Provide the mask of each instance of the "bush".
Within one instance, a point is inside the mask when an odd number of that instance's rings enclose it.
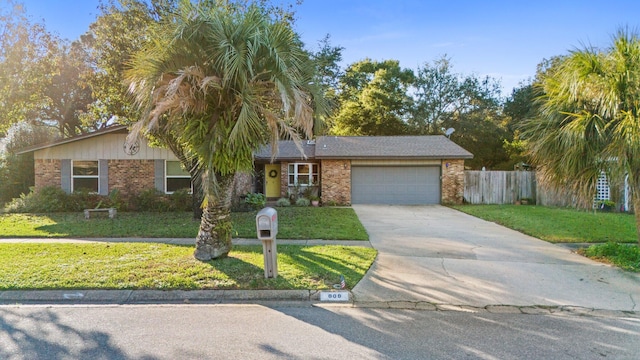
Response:
[[[170,209],[173,211],[191,211],[193,202],[192,196],[189,189],[181,189],[176,191],[169,195],[170,205]]]
[[[154,188],[150,188],[143,191],[136,195],[132,200],[132,205],[135,210],[142,211],[162,212],[166,212],[170,211],[171,206],[168,197],[163,193]]]
[[[287,198],[281,198],[277,200],[276,205],[276,206],[281,207],[289,207],[291,204],[290,200]]]
[[[107,197],[86,191],[80,191],[68,194],[58,187],[45,187],[36,192],[32,191],[13,200],[5,206],[5,211],[15,213],[73,212],[96,208],[108,208],[112,207],[121,210],[153,211],[157,212],[180,211],[191,211],[192,201],[187,189],[177,191],[170,195],[165,194],[154,189],[148,189],[133,197],[129,203],[125,202],[117,189],[112,190]]]
[[[266,197],[264,194],[260,193],[250,193],[246,195],[245,202],[249,205],[255,210],[258,210],[264,208],[266,204]]]
[[[310,201],[308,199],[304,198],[298,198],[295,203],[297,205],[295,206],[305,207],[310,205]]]
[[[5,208],[6,212],[16,213],[29,212],[37,213],[50,212],[56,212],[75,211],[77,207],[74,200],[60,188],[52,187],[45,187],[36,192],[32,190],[27,194],[23,194],[9,202]]]

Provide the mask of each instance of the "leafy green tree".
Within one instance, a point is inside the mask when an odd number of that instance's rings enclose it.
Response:
[[[407,117],[409,116],[412,104],[412,99],[408,94],[408,90],[415,79],[411,69],[402,69],[397,60],[388,60],[380,62],[366,59],[349,66],[340,80],[339,108],[333,120],[331,133],[338,135],[398,135],[407,133]]]
[[[0,76],[3,80],[0,86],[0,130],[8,128],[11,124],[22,121],[35,122],[57,128],[61,135],[70,136],[89,130],[82,125],[81,118],[86,112],[88,105],[92,102],[91,89],[85,78],[93,71],[86,60],[86,55],[77,43],[68,44],[47,32],[43,25],[31,22],[20,4],[10,2],[11,10],[0,15]]]
[[[537,85],[542,92],[539,116],[527,124],[526,136],[532,158],[545,180],[560,189],[571,191],[581,199],[583,205],[589,206],[594,198],[597,179],[601,172],[607,173],[614,182],[628,175],[638,228],[640,234],[640,158],[640,39],[637,34],[620,29],[609,48],[603,49],[588,47],[575,51],[560,59],[543,73]]]
[[[316,65],[317,80],[316,81],[322,89],[325,99],[329,101],[332,112],[335,111],[339,102],[338,96],[339,90],[339,79],[344,75],[339,63],[342,61],[342,52],[345,48],[338,46],[332,46],[329,33],[323,39],[318,42],[318,48],[316,52],[312,52],[311,56]],[[332,113],[329,113],[326,118],[320,119],[316,119],[314,126],[314,135],[320,135],[328,131],[327,127],[331,125]]]
[[[500,102],[500,83],[490,77],[480,78],[473,75],[465,76],[453,72],[451,60],[445,55],[430,64],[426,63],[418,69],[416,78],[414,95],[415,99],[413,112],[410,121],[413,133],[424,134],[440,134],[446,122],[450,122],[453,118],[462,116],[466,113],[471,113],[478,110],[497,109]]]
[[[0,80],[0,133],[4,132],[14,123],[33,119],[36,112],[48,104],[45,90],[54,74],[54,58],[49,55],[58,51],[59,39],[48,33],[42,24],[34,23],[30,20],[21,4],[10,0],[7,6],[0,10]]]
[[[494,169],[512,168],[512,165],[505,144],[511,140],[512,134],[505,125],[506,118],[503,112],[499,82],[489,77],[481,78],[474,75],[463,75],[454,72],[449,58],[445,55],[435,60],[432,64],[426,63],[418,69],[414,87],[414,105],[409,123],[411,133],[426,135],[442,134],[448,128],[454,128],[455,132],[450,136],[451,140],[473,153],[475,158],[464,163],[467,167],[479,169],[483,167]]]
[[[536,116],[538,111],[536,99],[537,93],[532,81],[530,80],[521,84],[512,90],[512,95],[505,101],[504,108],[505,120],[504,125],[510,135],[510,139],[505,139],[503,146],[512,162],[516,164],[529,164],[530,160],[526,154],[526,142],[521,135],[521,127],[530,119]]]
[[[296,129],[302,129],[307,137],[311,135],[314,113],[323,109],[320,89],[313,85],[315,66],[288,22],[274,18],[263,8],[252,4],[241,10],[209,6],[205,3],[192,4],[188,1],[181,1],[174,16],[167,16],[151,27],[152,41],[134,57],[126,77],[137,103],[145,114],[133,129],[154,129],[163,124],[160,132],[172,132],[188,154],[194,157],[203,170],[202,177],[205,197],[200,229],[196,239],[195,257],[201,260],[208,260],[226,255],[231,247],[230,197],[234,175],[237,171],[251,169],[253,164],[253,152],[260,146],[269,142],[277,144],[279,135],[283,134],[295,140],[300,139]]]
[[[45,142],[56,138],[55,130],[49,127],[36,125],[25,122],[14,123],[7,131],[6,134],[0,141],[0,205],[23,194],[28,194],[31,186],[34,186],[34,160],[32,154],[24,154],[20,155],[16,154],[17,151],[32,145]]]

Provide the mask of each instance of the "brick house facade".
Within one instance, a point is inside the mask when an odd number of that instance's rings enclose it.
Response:
[[[273,163],[279,165],[279,188],[270,193],[265,184],[256,184],[255,190],[266,193],[268,198],[286,197],[292,189],[291,180],[299,173],[290,174],[290,164],[297,164],[305,169],[311,169],[313,164],[317,164],[318,171],[317,176],[319,194],[324,204],[347,205],[354,203],[371,203],[393,201],[421,204],[437,203],[442,204],[459,204],[463,202],[464,184],[464,160],[474,156],[443,136],[395,136],[393,137],[318,137],[315,141],[302,144],[302,152],[292,141],[280,141],[275,159],[272,155],[270,146],[265,147],[256,153],[256,161],[255,172],[264,174],[266,167]],[[310,170],[304,174],[303,183],[317,174]],[[375,197],[377,192],[389,192],[387,197]],[[372,181],[362,181],[368,174],[374,174]],[[363,192],[374,196],[362,196]],[[401,197],[394,195],[404,192]],[[263,179],[264,175],[256,178]],[[399,180],[395,183],[396,175]]]
[[[313,141],[307,141],[297,146],[293,141],[279,141],[277,154],[273,158],[270,145],[255,153],[255,167],[253,176],[246,174],[236,177],[234,198],[250,192],[263,192],[272,200],[288,196],[292,191],[308,190],[319,195],[324,204],[347,205],[354,203],[424,204],[462,204],[464,189],[464,160],[474,156],[443,136],[340,137],[322,136]],[[161,192],[170,193],[175,186],[188,186],[190,182],[189,174],[180,169],[178,159],[167,149],[150,147],[143,138],[134,144],[129,143],[127,128],[119,126],[23,151],[34,153],[36,189],[48,186],[58,186],[68,192],[76,191],[77,185],[92,185],[97,193],[105,195],[116,188],[124,199],[146,190],[154,188]]]

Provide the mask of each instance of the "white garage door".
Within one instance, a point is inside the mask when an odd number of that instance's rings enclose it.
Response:
[[[441,195],[440,166],[352,166],[352,204],[402,204],[406,205],[427,204],[440,204]]]

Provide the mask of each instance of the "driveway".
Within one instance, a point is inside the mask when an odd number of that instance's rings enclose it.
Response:
[[[589,260],[564,248],[442,206],[410,206],[352,205],[369,234],[371,243],[379,252],[378,258],[363,279],[353,290],[354,299],[361,301],[423,301],[436,304],[465,305],[477,307],[496,305],[531,306],[572,306],[607,310],[640,311],[640,276]]]

